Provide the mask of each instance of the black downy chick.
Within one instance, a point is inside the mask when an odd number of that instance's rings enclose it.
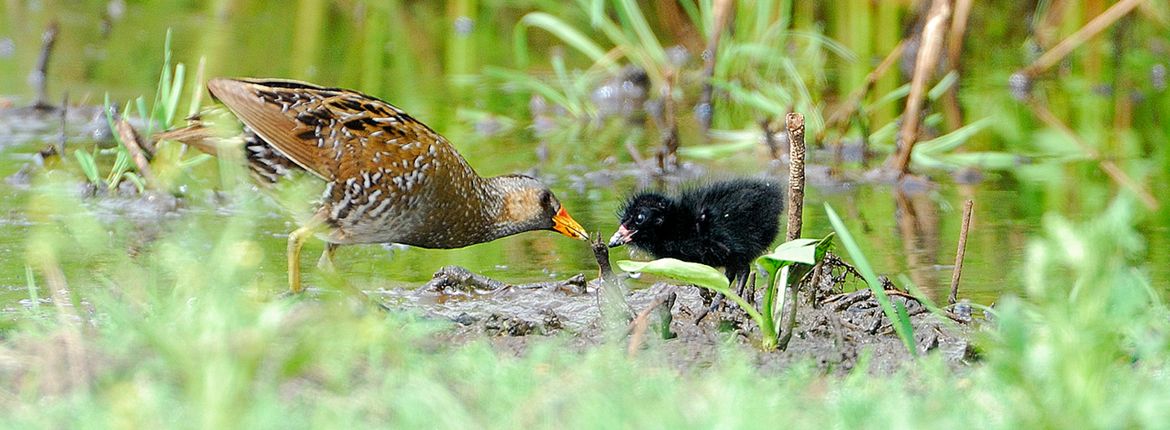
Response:
[[[745,178],[716,182],[683,191],[675,197],[646,191],[632,195],[620,212],[620,226],[609,242],[610,247],[629,244],[658,258],[671,258],[725,268],[730,284],[738,283],[738,289],[742,290],[747,280],[752,261],[763,253],[776,237],[779,229],[779,216],[784,208],[784,195],[781,185],[772,181]]]

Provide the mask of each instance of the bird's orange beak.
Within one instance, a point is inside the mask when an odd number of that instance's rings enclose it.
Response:
[[[553,230],[571,238],[582,240],[587,240],[588,236],[582,226],[571,217],[563,207],[562,207],[552,219],[554,223]]]

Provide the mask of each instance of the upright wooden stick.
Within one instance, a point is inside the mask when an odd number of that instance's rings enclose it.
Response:
[[[948,299],[948,304],[955,304],[957,301],[958,288],[962,270],[968,233],[973,210],[973,200],[965,200],[964,205],[962,223],[956,256]]]

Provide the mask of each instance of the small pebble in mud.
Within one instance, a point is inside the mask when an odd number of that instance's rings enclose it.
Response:
[[[564,328],[563,324],[559,316],[548,308],[541,312],[541,321],[530,321],[517,317],[493,313],[483,321],[483,328],[486,334],[493,336],[513,336],[546,335],[554,333]]]
[[[476,323],[478,320],[474,317],[465,312],[463,312],[457,316],[452,319],[452,321],[460,325],[465,326],[469,326]]]
[[[493,336],[526,336],[532,334],[540,334],[539,327],[536,323],[515,317],[504,316],[499,314],[493,314],[484,321],[483,326],[486,334]]]
[[[963,299],[954,305],[953,314],[960,320],[964,322],[968,322],[972,321],[972,307],[968,299]]]

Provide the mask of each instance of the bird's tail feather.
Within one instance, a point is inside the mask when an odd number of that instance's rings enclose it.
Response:
[[[213,155],[218,155],[220,145],[227,141],[232,137],[239,134],[238,130],[230,130],[221,126],[215,121],[206,119],[207,117],[221,114],[220,109],[210,109],[198,113],[187,118],[188,123],[186,126],[158,133],[151,137],[155,142],[166,140],[176,141],[196,148],[203,152]]]

